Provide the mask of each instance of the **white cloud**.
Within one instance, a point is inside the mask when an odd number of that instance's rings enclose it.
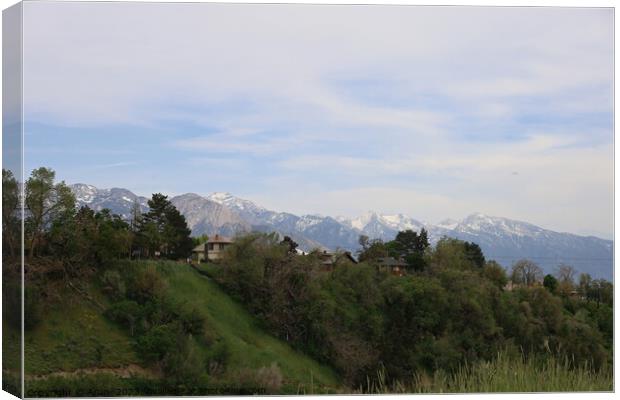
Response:
[[[611,211],[612,121],[613,97],[613,10],[592,8],[408,7],[212,4],[31,2],[24,5],[24,87],[26,119],[55,125],[100,126],[123,125],[157,129],[163,123],[199,126],[205,133],[177,130],[161,143],[161,159],[172,152],[182,154],[183,166],[211,166],[214,153],[219,164],[238,174],[240,164],[257,173],[245,158],[258,158],[283,176],[260,176],[253,179],[268,182],[255,198],[285,209],[292,204],[305,212],[351,214],[353,209],[375,208],[429,219],[477,210],[580,230],[609,230]],[[413,171],[430,179],[403,184]],[[382,90],[355,86],[374,79]],[[302,194],[283,193],[294,184],[303,186]],[[401,186],[375,184],[400,179]],[[527,121],[533,115],[544,123]],[[584,123],[577,127],[568,117]],[[182,168],[170,175],[182,176]]]

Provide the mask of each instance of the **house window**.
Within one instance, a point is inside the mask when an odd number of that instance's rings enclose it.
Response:
[[[214,244],[212,243],[208,243],[208,250],[210,251],[214,250]]]

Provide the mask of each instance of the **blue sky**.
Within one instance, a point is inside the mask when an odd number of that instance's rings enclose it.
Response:
[[[612,9],[270,5],[92,3],[24,3],[24,87],[27,170],[43,164],[54,168],[61,179],[104,187],[125,187],[139,194],[227,191],[273,209],[298,213],[354,216],[370,209],[387,213],[404,213],[429,222],[480,212],[532,222],[556,230],[611,237],[613,228],[613,16]]]

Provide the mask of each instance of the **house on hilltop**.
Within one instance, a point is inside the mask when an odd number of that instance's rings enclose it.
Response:
[[[403,276],[406,272],[406,270],[408,265],[405,261],[401,259],[397,259],[393,257],[383,257],[375,259],[379,267],[379,270],[389,272],[397,276]]]
[[[231,238],[224,237],[217,234],[214,237],[209,239],[208,241],[197,246],[192,250],[192,255],[194,260],[198,262],[202,262],[206,260],[211,261],[219,260],[222,256],[224,250],[230,245],[234,242]]]
[[[358,262],[352,255],[350,252],[334,253],[325,250],[319,254],[319,258],[321,261],[322,268],[326,270],[331,270],[339,261],[346,260],[356,265]]]

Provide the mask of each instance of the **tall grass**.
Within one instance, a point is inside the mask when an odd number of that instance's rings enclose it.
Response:
[[[544,359],[536,359],[499,353],[495,360],[479,362],[472,365],[464,365],[451,373],[441,370],[436,370],[433,374],[415,373],[410,382],[404,383],[399,381],[390,383],[384,370],[380,370],[374,379],[369,379],[366,386],[360,390],[366,393],[483,393],[506,392],[564,392],[613,391],[613,371],[605,370],[596,371],[587,365],[572,368],[568,359],[560,360],[551,356]]]

